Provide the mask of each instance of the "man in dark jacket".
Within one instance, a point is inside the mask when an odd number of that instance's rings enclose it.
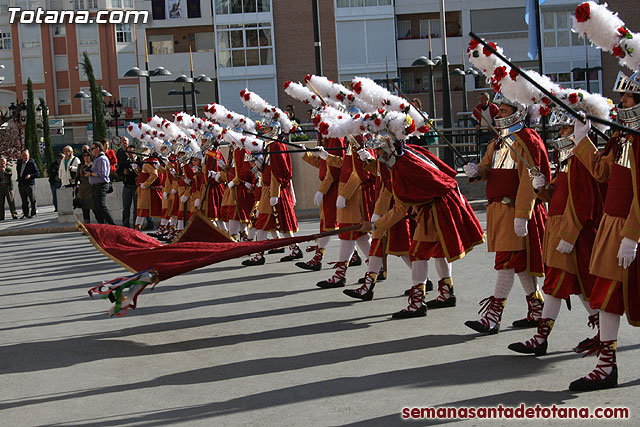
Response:
[[[17,219],[18,217],[16,210],[14,201],[12,177],[12,170],[7,166],[7,162],[5,156],[0,156],[0,221],[4,220],[5,212],[5,198],[8,202],[13,219]]]
[[[54,162],[51,163],[48,168],[48,178],[52,195],[54,208],[56,213],[58,211],[57,198],[57,190],[61,188],[61,181],[58,175],[60,165],[64,156],[62,153],[58,153]]]
[[[37,207],[35,198],[36,190],[36,178],[38,178],[40,173],[34,160],[30,158],[29,150],[26,149],[22,151],[21,158],[17,163],[18,183],[18,187],[22,202],[23,218],[30,218],[35,216],[37,212],[36,207]]]
[[[137,205],[137,198],[136,194],[137,186],[137,174],[140,170],[141,166],[132,150],[129,152],[129,141],[127,137],[121,138],[121,146],[116,153],[117,163],[116,174],[123,182],[124,186],[122,196],[123,211],[122,214],[122,226],[130,228],[131,224],[131,207],[133,203],[133,216],[135,220]]]

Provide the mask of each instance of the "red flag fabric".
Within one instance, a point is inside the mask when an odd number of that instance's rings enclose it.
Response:
[[[255,242],[236,242],[222,239],[223,232],[217,232],[211,228],[203,232],[201,237],[197,240],[193,240],[197,230],[205,230],[201,224],[196,224],[203,219],[200,215],[193,216],[196,226],[189,227],[192,232],[186,232],[180,242],[165,245],[144,233],[119,226],[103,224],[84,224],[78,223],[79,230],[86,234],[94,246],[102,253],[122,266],[129,271],[136,272],[151,268],[158,272],[160,281],[215,263],[297,243],[314,240],[318,237],[336,234],[358,228],[358,225],[344,229],[327,232],[320,235],[309,235]],[[219,241],[202,241],[209,236]]]

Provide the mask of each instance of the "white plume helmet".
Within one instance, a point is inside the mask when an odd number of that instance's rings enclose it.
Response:
[[[472,39],[467,50],[471,63],[485,74],[487,80],[496,92],[500,92],[504,97],[510,100],[527,106],[533,118],[549,115],[552,108],[556,107],[555,103],[545,95],[535,86],[504,62],[474,39]],[[583,104],[585,110],[590,110],[599,117],[608,118],[612,105],[608,99],[598,94],[593,94],[580,89],[566,89],[553,82],[546,76],[541,75],[533,70],[528,70],[523,72],[537,83],[566,104],[570,106],[578,103]],[[491,47],[504,56],[503,49],[494,43],[488,43]],[[595,124],[600,130],[606,130],[608,126],[600,124]]]
[[[299,83],[288,81],[284,85],[284,89],[287,94],[293,98],[306,104],[308,104],[315,108],[321,108],[323,105],[322,100],[315,94],[311,90]]]
[[[254,133],[256,132],[256,123],[251,119],[241,114],[232,111],[220,104],[214,103],[205,106],[204,113],[211,120],[221,124],[235,128],[240,128],[246,131]]]
[[[606,3],[601,5],[592,1],[586,1],[577,6],[573,20],[572,30],[582,37],[587,36],[592,44],[603,50],[611,53],[619,59],[620,63],[633,71],[640,71],[640,34],[629,31],[624,22],[613,12],[608,9]]]
[[[366,129],[364,125],[364,115],[359,113],[353,116],[346,112],[344,112],[330,106],[325,106],[314,119],[314,125],[320,134],[327,137],[336,138],[342,138],[351,135],[355,135],[362,134]]]
[[[334,82],[324,76],[310,75],[305,76],[305,83],[315,94],[316,90],[326,103],[338,108],[341,104],[352,107],[356,107],[359,111],[367,112],[376,111],[376,106],[369,103],[364,99],[356,97],[355,93],[347,88],[343,85]]]
[[[381,109],[374,113],[364,115],[363,120],[366,127],[369,132],[381,135],[388,135],[392,137],[397,141],[401,141],[405,140],[411,135],[416,133],[416,123],[412,116],[398,111],[386,111]]]
[[[385,88],[379,85],[369,78],[361,77],[355,77],[352,81],[352,86],[358,98],[362,98],[366,102],[388,111],[401,112],[405,114],[409,114],[415,122],[416,130],[417,133],[425,133],[429,130],[429,126],[425,122],[424,118],[412,104],[403,98],[391,93]],[[428,115],[423,113],[425,117]]]
[[[240,92],[240,95],[242,101],[249,109],[270,119],[271,120],[279,122],[283,131],[287,134],[295,130],[293,124],[286,114],[282,110],[277,107],[273,106],[267,102],[257,94],[246,89],[245,89]]]

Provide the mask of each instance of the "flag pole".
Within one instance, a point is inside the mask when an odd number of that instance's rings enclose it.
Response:
[[[540,75],[544,75],[543,62],[543,46],[541,40],[542,40],[541,27],[540,0],[534,0],[536,18],[535,22],[536,28],[536,33],[538,49],[538,64],[540,72]],[[547,134],[546,117],[542,115],[541,119],[542,125],[542,138],[546,145],[547,138]]]

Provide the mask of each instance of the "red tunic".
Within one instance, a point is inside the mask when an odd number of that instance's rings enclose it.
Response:
[[[208,172],[211,171],[219,172],[220,168],[218,164],[218,160],[222,160],[224,163],[224,155],[217,149],[214,151],[208,151],[206,155],[205,166],[205,185],[208,185],[208,190],[206,195],[205,193],[203,202],[206,216],[210,219],[217,220],[220,216],[220,212],[223,194],[224,194],[224,184],[216,181],[215,179],[208,177]]]
[[[456,172],[426,149],[417,146],[407,145],[407,152],[398,158],[391,170],[394,197],[397,203],[391,211],[376,222],[376,226],[390,226],[403,218],[409,205],[426,212],[419,216],[421,222],[433,217],[442,254],[451,262],[462,257],[476,245],[484,241],[484,233],[477,218],[467,200],[459,191],[455,178]]]

